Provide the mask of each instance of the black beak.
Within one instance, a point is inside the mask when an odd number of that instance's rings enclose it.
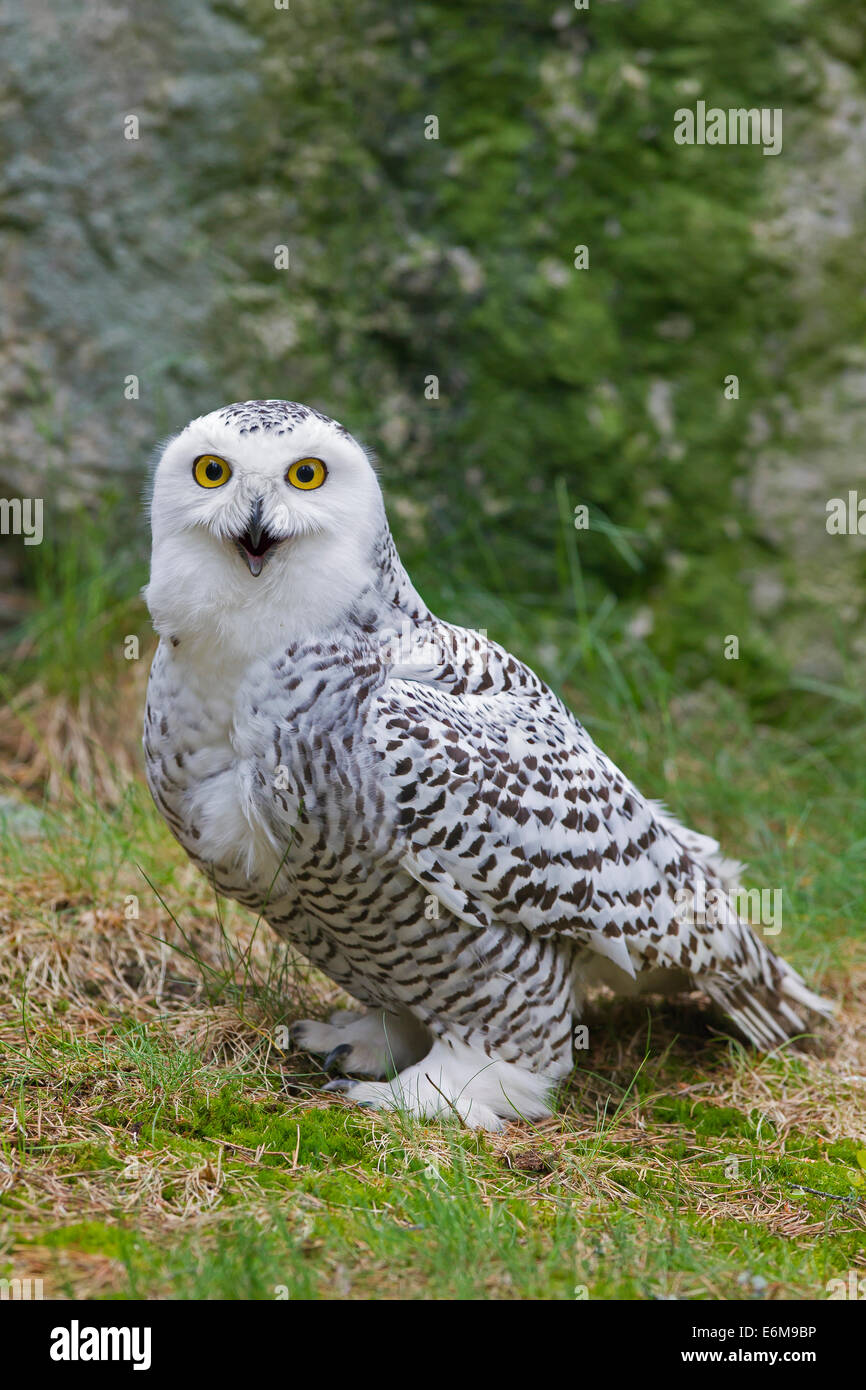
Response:
[[[249,520],[246,533],[252,543],[251,548],[255,550],[259,547],[264,529],[262,518],[263,510],[263,500],[260,496],[254,503]]]
[[[252,575],[256,577],[261,574],[265,559],[269,551],[278,541],[276,537],[271,536],[263,522],[263,498],[257,498],[253,505],[245,532],[235,541]]]

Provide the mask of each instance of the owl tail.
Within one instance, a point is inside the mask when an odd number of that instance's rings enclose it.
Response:
[[[741,1036],[761,1050],[771,1050],[793,1037],[810,1031],[810,1015],[828,1018],[834,1013],[834,1005],[811,990],[797,972],[784,960],[773,953],[744,921],[735,925],[735,937],[739,946],[745,948],[746,963],[735,974],[724,972],[702,974],[694,981],[730,1019]],[[738,892],[744,865],[721,854],[718,842],[677,822],[662,803],[652,803],[656,816],[704,869],[708,879],[730,896]]]
[[[774,980],[768,980],[764,971],[763,978],[753,982],[741,975],[735,978],[718,975],[701,977],[700,986],[730,1019],[740,1035],[761,1050],[771,1050],[792,1038],[810,1032],[810,1014],[826,1018],[833,1015],[834,1005],[811,990],[797,973],[785,962],[768,951],[756,938],[756,943],[772,963]]]

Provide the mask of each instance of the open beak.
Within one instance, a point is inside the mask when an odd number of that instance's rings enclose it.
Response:
[[[263,498],[258,498],[253,505],[245,531],[239,536],[235,538],[235,542],[251,573],[255,578],[261,574],[266,557],[272,548],[279,543],[279,538],[272,535],[263,523]]]

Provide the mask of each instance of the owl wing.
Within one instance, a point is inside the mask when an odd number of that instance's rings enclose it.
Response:
[[[457,693],[433,679],[392,678],[375,701],[374,738],[382,760],[386,796],[405,843],[402,866],[454,914],[485,929],[494,920],[536,933],[569,936],[633,977],[643,969],[684,969],[733,1016],[740,1030],[761,1045],[773,1045],[804,1025],[788,999],[814,1009],[821,1003],[740,919],[683,913],[683,899],[701,878],[707,890],[726,887],[710,859],[716,843],[683,828],[636,790],[546,686],[527,670],[528,680],[491,692]]]

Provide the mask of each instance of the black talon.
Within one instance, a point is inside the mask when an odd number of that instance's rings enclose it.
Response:
[[[358,1084],[356,1081],[344,1078],[338,1078],[327,1083],[322,1089],[327,1092],[347,1092],[351,1090]]]
[[[334,1064],[351,1051],[351,1044],[340,1044],[335,1047],[325,1058],[322,1064],[324,1072],[328,1072],[333,1068]]]

